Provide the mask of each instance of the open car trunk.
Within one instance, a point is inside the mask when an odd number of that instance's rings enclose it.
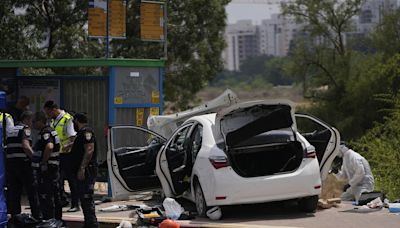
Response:
[[[291,103],[288,101],[259,101],[238,104],[221,111],[217,116],[216,125],[220,130],[220,134],[224,138],[225,151],[228,157],[232,167],[240,176],[247,177],[252,177],[272,175],[277,173],[290,172],[296,170],[300,165],[304,156],[304,151],[301,143],[297,141],[295,132],[293,128],[294,121]]]
[[[251,138],[242,143],[229,148],[227,152],[232,167],[239,176],[246,177],[250,177],[265,176],[280,173],[291,172],[297,169],[300,165],[304,156],[304,151],[300,142],[294,140],[292,131],[272,131],[270,132],[264,133]]]

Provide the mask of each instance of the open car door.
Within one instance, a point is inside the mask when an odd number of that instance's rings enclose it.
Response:
[[[107,159],[112,196],[113,199],[128,199],[132,192],[138,191],[158,189],[160,185],[158,178],[155,173],[156,157],[161,147],[165,144],[166,140],[165,138],[153,132],[143,128],[132,126],[115,126],[109,128],[108,137],[108,150]]]
[[[158,162],[159,166],[156,167],[158,176],[160,177],[161,183],[166,197],[171,197],[180,195],[190,187],[190,180],[193,162],[192,161],[192,151],[191,149],[193,145],[191,134],[193,130],[194,123],[190,123],[183,125],[177,130],[169,140],[165,147],[161,150],[158,158]]]
[[[304,136],[309,142],[311,144],[315,147],[319,164],[320,166],[321,179],[325,180],[331,167],[333,161],[339,151],[340,135],[338,131],[321,120],[313,116],[307,114],[295,113],[296,120],[298,132]]]

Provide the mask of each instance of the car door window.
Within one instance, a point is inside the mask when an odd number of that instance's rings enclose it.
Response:
[[[299,133],[302,135],[315,147],[317,154],[318,161],[321,162],[322,158],[323,158],[324,154],[332,135],[331,130],[314,121],[311,119],[305,118],[301,118],[297,116],[296,115],[297,128]]]
[[[168,146],[166,155],[168,163],[169,168],[172,173],[177,172],[184,168],[187,159],[187,155],[186,151],[188,147],[188,133],[192,124],[191,124],[184,126],[180,129],[178,131],[173,137],[170,142]]]
[[[148,130],[133,126],[118,126],[110,128],[110,149],[112,154],[111,159],[114,174],[121,184],[127,188],[127,190],[135,190],[153,188],[151,187],[159,185],[157,177],[154,173],[157,154],[162,145],[165,143],[165,138],[154,133]]]
[[[195,128],[192,134],[191,147],[191,159],[193,165],[199,152],[201,148],[203,135],[203,126],[200,124],[198,124]]]

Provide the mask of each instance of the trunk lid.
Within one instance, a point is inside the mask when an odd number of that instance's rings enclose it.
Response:
[[[293,103],[288,100],[265,100],[261,101],[255,101],[239,103],[224,109],[217,113],[215,124],[216,140],[218,142],[224,142],[226,147],[231,147],[236,145],[243,141],[259,134],[273,130],[288,128],[294,128],[294,114]]]

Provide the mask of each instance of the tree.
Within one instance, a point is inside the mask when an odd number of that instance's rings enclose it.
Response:
[[[391,57],[400,52],[400,9],[395,9],[397,10],[389,11],[385,12],[383,19],[381,24],[378,24],[374,31],[371,35],[372,42],[372,46],[376,49],[376,51],[384,53],[386,59]]]
[[[225,7],[231,0],[167,0],[168,12],[168,58],[166,64],[166,68],[164,84],[165,99],[174,103],[176,108],[184,108],[199,90],[205,86],[222,68],[221,54],[225,46],[223,35],[224,29],[226,25],[226,16]],[[134,12],[139,12],[138,1],[130,3],[127,18],[127,39],[113,41],[114,56],[119,57],[141,57],[145,55],[146,57],[157,58],[163,57],[163,50],[161,45],[138,41],[139,33],[139,17],[135,16]]]
[[[329,85],[332,92],[334,92],[334,96],[343,95],[343,84],[348,76],[350,52],[346,47],[344,39],[345,32],[351,31],[351,19],[360,12],[361,3],[365,0],[350,0],[346,1],[336,0],[295,0],[294,2],[282,4],[283,15],[294,17],[298,23],[304,24],[304,28],[311,39],[310,46],[299,46],[298,48],[303,50],[298,54],[303,55],[302,65],[306,68],[303,72],[307,72],[308,68],[313,68],[318,71],[316,77],[324,78],[328,79],[320,81],[320,85]]]
[[[15,10],[13,6],[14,1],[8,0],[4,0],[0,5],[0,41],[0,59],[24,59],[30,54],[26,52],[31,41],[25,37],[23,31],[27,24],[24,17],[21,15],[16,15]]]
[[[87,22],[87,14],[88,0],[81,1],[77,0],[66,0],[60,1],[52,0],[48,1],[36,0],[18,0],[14,1],[14,7],[24,10],[23,15],[27,23],[23,35],[35,45],[28,46],[32,51],[33,58],[82,58],[88,56],[98,57],[100,47],[97,45],[97,41],[90,41],[84,28]]]

